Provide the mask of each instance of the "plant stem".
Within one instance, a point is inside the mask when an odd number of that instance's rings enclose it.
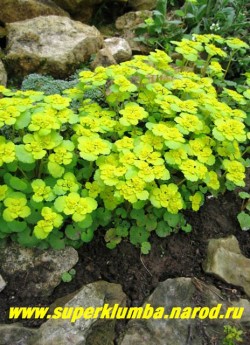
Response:
[[[230,58],[224,74],[223,79],[224,81],[225,79],[225,78],[229,70],[229,68],[230,66],[234,55],[236,54],[237,50],[233,51],[230,55]]]
[[[206,77],[205,76],[207,69],[207,68],[212,57],[212,56],[209,55],[204,66],[202,70],[202,77]]]
[[[16,168],[22,173],[24,177],[28,180],[28,177],[24,171],[19,167]]]
[[[186,178],[183,179],[177,183],[177,186],[179,186],[186,181]]]
[[[42,159],[39,166],[38,173],[38,178],[40,178],[42,173],[43,167],[44,162],[43,159]]]

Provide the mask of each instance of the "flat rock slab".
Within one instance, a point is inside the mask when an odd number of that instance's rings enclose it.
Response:
[[[78,318],[73,322],[69,319],[64,319],[60,318],[56,319],[51,318],[47,321],[38,329],[32,329],[24,327],[20,324],[10,325],[0,325],[0,345],[70,345],[110,345],[114,344],[115,332],[115,320],[87,319],[81,318],[78,310]],[[101,307],[105,304],[112,306],[117,303],[121,306],[125,306],[126,302],[126,297],[120,285],[110,283],[104,281],[100,281],[86,285],[79,290],[71,294],[57,300],[50,308],[51,315],[57,306],[63,307],[67,307],[77,312],[77,308],[85,308],[92,307],[94,308]]]
[[[185,344],[200,345],[207,343],[207,339],[215,339],[217,344],[221,344],[224,337],[224,325],[233,322],[226,319],[204,319],[196,318],[190,319],[187,312],[185,317],[177,319],[152,319],[154,318],[129,321],[125,334],[118,342],[119,345],[183,345]],[[212,308],[217,307],[220,303],[219,313],[223,315],[228,307],[233,305],[225,301],[216,287],[208,285],[198,279],[192,278],[177,278],[175,279],[169,279],[159,284],[153,293],[144,303],[144,307],[148,304],[155,308],[164,307],[166,315],[170,312],[173,307],[205,307]],[[250,313],[247,312],[244,319],[237,320],[242,324],[249,327],[250,317]],[[248,310],[250,303],[245,300],[240,300],[239,302],[235,302],[235,306],[239,307],[243,306]]]
[[[95,28],[70,19],[66,17],[56,16],[42,16],[28,20],[11,23],[6,25],[8,42],[6,58],[6,67],[8,72],[13,75],[21,77],[32,73],[49,74],[55,77],[63,79],[73,73],[76,68],[81,63],[85,62],[90,56],[98,51],[103,46],[103,39],[99,31]]]
[[[50,319],[43,324],[29,340],[29,345],[46,345],[50,344],[57,345],[66,345],[70,344],[75,345],[110,345],[114,344],[115,332],[115,320],[95,319],[85,319],[79,315],[77,319],[73,323],[68,319]],[[83,308],[94,307],[92,308],[102,307],[105,303],[112,307],[115,303],[121,306],[125,306],[126,302],[126,297],[120,285],[110,283],[103,281],[99,281],[85,286],[77,292],[60,299],[53,304],[53,309],[57,305],[61,307],[64,306],[70,308]]]
[[[220,279],[228,283],[233,285],[242,287],[248,296],[250,296],[250,259],[246,258],[241,252],[238,241],[234,236],[231,236],[227,238],[217,239],[211,239],[209,242],[207,252],[207,257],[203,264],[203,268],[206,273],[212,274],[216,276]]]
[[[51,249],[45,250],[23,248],[16,244],[12,244],[5,248],[0,248],[0,271],[5,279],[5,276],[8,282],[8,288],[11,289],[16,284],[17,276],[20,286],[19,290],[22,297],[37,296],[49,296],[57,285],[59,285],[61,281],[61,274],[71,269],[78,262],[78,253],[74,248],[68,247],[62,250],[55,250]],[[23,276],[23,280],[19,278]]]

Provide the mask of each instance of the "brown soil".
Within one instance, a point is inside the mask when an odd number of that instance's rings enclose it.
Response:
[[[199,212],[187,212],[186,217],[194,229],[189,235],[181,232],[162,239],[154,235],[151,239],[152,249],[149,255],[140,255],[140,251],[129,243],[125,241],[114,250],[107,249],[101,233],[89,244],[79,249],[79,261],[76,266],[76,275],[71,283],[61,283],[49,298],[24,300],[20,296],[20,291],[25,288],[22,276],[18,277],[15,287],[11,290],[7,287],[0,295],[0,304],[1,308],[0,323],[9,323],[8,312],[10,306],[48,306],[56,299],[74,291],[86,284],[102,279],[114,283],[120,283],[128,297],[128,305],[135,306],[141,305],[147,296],[152,292],[159,282],[168,278],[183,277],[195,277],[207,283],[211,283],[220,288],[226,298],[236,299],[240,297],[246,297],[241,289],[231,286],[203,273],[201,265],[206,255],[207,239],[225,237],[232,234],[236,236],[240,244],[241,249],[245,256],[250,257],[250,232],[245,232],[240,229],[236,216],[240,209],[240,201],[234,193],[226,193],[223,197],[208,199]],[[23,325],[31,327],[38,327],[42,321],[38,320],[26,320]],[[245,333],[244,338],[246,342],[240,344],[249,345],[250,330]],[[119,322],[117,332],[119,333],[124,326],[124,322]]]

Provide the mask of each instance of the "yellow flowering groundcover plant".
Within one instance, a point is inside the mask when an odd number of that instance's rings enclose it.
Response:
[[[98,67],[93,71],[81,71],[79,77],[80,81],[77,87],[65,91],[65,95],[45,95],[41,92],[27,91],[13,91],[0,86],[0,167],[0,239],[9,238],[26,246],[63,248],[66,244],[78,247],[84,242],[92,241],[95,230],[105,228],[105,239],[109,248],[113,248],[124,238],[128,237],[133,244],[140,246],[142,253],[147,253],[150,249],[149,237],[152,231],[165,238],[171,231],[181,229],[187,232],[191,230],[180,211],[188,209],[199,211],[207,193],[215,195],[226,190],[244,186],[245,171],[247,163],[243,155],[247,150],[249,136],[246,123],[249,123],[249,73],[246,77],[245,87],[239,92],[230,88],[216,88],[216,82],[224,79],[223,59],[227,53],[222,48],[226,45],[228,50],[247,49],[245,43],[237,39],[225,39],[216,35],[195,35],[195,41],[184,39],[180,42],[173,42],[177,52],[182,58],[183,64],[178,66],[164,51],[157,50],[146,56],[136,56],[130,61],[108,67]],[[103,94],[99,103],[83,96],[91,91]],[[71,106],[74,102],[78,104],[77,108]]]

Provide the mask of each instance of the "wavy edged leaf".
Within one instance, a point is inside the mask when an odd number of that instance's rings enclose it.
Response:
[[[65,168],[54,162],[48,162],[48,166],[47,164],[48,170],[50,173],[54,178],[58,178],[62,176],[65,170]]]
[[[16,124],[15,122],[15,129],[20,130],[18,129],[23,129],[27,127],[28,127],[29,124],[31,119],[31,114],[29,110],[28,110],[24,112],[17,118]]]
[[[91,242],[92,238],[93,239],[94,234],[94,230],[91,228],[87,228],[89,229],[84,229],[84,230],[81,234],[81,239],[84,243],[88,243]]]
[[[19,161],[23,163],[31,164],[35,162],[35,160],[32,155],[32,154],[27,151],[26,152],[25,146],[21,144],[22,145],[17,145],[15,146],[16,156],[18,160]]]

